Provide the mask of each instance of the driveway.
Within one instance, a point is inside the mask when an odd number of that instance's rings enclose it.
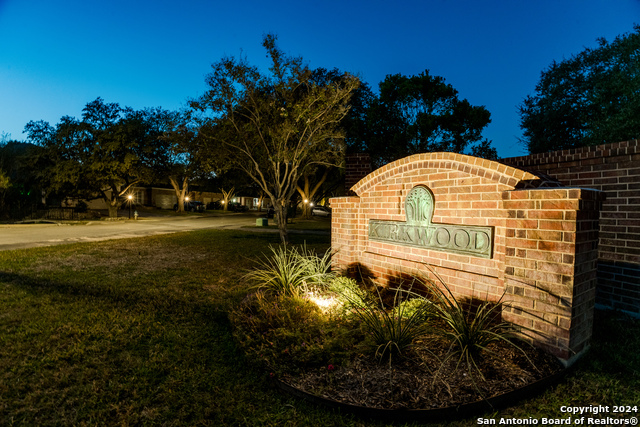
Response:
[[[7,250],[82,242],[89,242],[114,239],[137,237],[203,229],[223,228],[238,228],[255,225],[255,221],[259,214],[255,212],[239,214],[214,214],[175,216],[144,216],[137,220],[99,221],[73,224],[69,223],[45,223],[0,225],[0,250]]]

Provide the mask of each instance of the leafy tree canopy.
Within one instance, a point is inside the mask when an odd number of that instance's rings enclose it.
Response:
[[[522,142],[531,153],[536,153],[623,141],[640,137],[640,26],[636,26],[633,32],[617,37],[612,43],[600,38],[598,48],[587,48],[578,54],[560,62],[553,62],[550,67],[541,73],[541,78],[535,89],[535,94],[527,96],[519,109],[523,134]]]
[[[287,56],[277,47],[275,35],[266,35],[262,41],[271,62],[269,73],[263,73],[243,59],[225,58],[212,65],[212,72],[205,78],[210,90],[192,102],[192,107],[202,113],[202,132],[209,141],[210,158],[213,163],[212,169],[222,171],[232,169],[240,170],[250,177],[271,200],[277,215],[281,239],[287,242],[287,209],[301,177],[309,170],[318,165],[334,165],[341,162],[344,146],[340,122],[347,112],[349,99],[360,80],[346,73],[340,76],[318,75],[303,62],[302,58]]]
[[[30,212],[33,206],[39,204],[41,191],[36,180],[36,171],[29,166],[27,159],[34,148],[32,144],[11,140],[7,134],[2,134],[0,138],[0,218],[5,217],[21,218]]]
[[[29,140],[38,146],[33,159],[35,168],[40,172],[40,180],[44,188],[71,197],[95,198],[102,197],[108,204],[111,216],[117,215],[117,210],[125,193],[134,185],[152,178],[151,162],[155,158],[156,142],[163,129],[157,126],[161,121],[155,120],[155,110],[135,111],[130,108],[122,108],[116,103],[105,103],[101,97],[85,105],[81,121],[67,115],[54,127],[45,121],[29,122],[25,128]]]
[[[173,112],[161,109],[149,110],[149,115],[155,122],[153,128],[158,130],[161,134],[156,143],[153,167],[157,181],[168,181],[174,189],[177,199],[178,210],[183,212],[185,198],[189,192],[188,185],[195,181],[204,182],[210,178],[211,172],[203,165],[202,146],[202,138],[197,122],[193,120],[189,111]]]
[[[432,75],[427,71],[410,77],[399,74],[389,75],[379,85],[379,96],[374,95],[367,86],[355,97],[356,102],[353,115],[348,118],[348,141],[355,150],[369,151],[375,168],[415,153],[446,151],[462,153],[468,148],[478,144],[475,152],[486,157],[495,158],[497,153],[487,140],[482,141],[482,131],[490,122],[490,113],[484,106],[473,106],[465,99],[459,99],[457,90],[445,82],[444,78]]]

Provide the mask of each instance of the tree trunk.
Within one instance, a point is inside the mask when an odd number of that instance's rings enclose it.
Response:
[[[282,200],[277,200],[273,203],[278,227],[281,240],[284,245],[288,243],[287,217],[287,207]]]
[[[177,199],[178,212],[184,212],[184,200],[187,192],[188,186],[187,184],[189,179],[185,177],[183,180],[182,185],[173,177],[169,177],[170,182],[175,192]]]
[[[108,206],[109,214],[109,218],[117,218],[118,216],[118,208],[117,203],[115,206],[110,203]]]
[[[120,199],[119,195],[116,191],[112,191],[110,198],[108,202],[109,210],[109,217],[112,218],[117,218],[118,216],[118,210],[120,206]]]
[[[228,210],[229,200],[233,197],[235,190],[234,186],[228,191],[223,190],[225,189],[220,189],[223,195],[223,210],[226,211]]]
[[[304,190],[300,186],[296,186],[297,190],[301,196],[303,203],[303,216],[305,219],[309,219],[311,215],[311,206],[312,200],[314,196],[322,184],[324,183],[328,176],[329,168],[326,168],[323,175],[320,179],[316,184],[313,189],[310,189],[310,182],[309,175],[304,175]],[[303,202],[307,199],[307,203]]]
[[[119,198],[119,194],[116,187],[111,186],[111,192],[105,191],[101,191],[102,195],[102,198],[107,206],[109,214],[109,218],[117,218],[118,216],[119,202],[118,204]]]
[[[297,190],[301,197],[302,203],[302,217],[306,219],[310,218],[310,212],[311,195],[309,189],[309,180],[308,176],[304,176],[304,189],[297,185]]]
[[[261,193],[259,197],[258,206],[258,212],[262,212],[262,204],[265,197],[264,193]]]
[[[108,207],[109,213],[110,218],[118,218],[118,211],[122,200],[121,197],[125,195],[131,188],[141,180],[136,180],[136,181],[126,184],[122,190],[119,190],[120,184],[111,183],[108,191],[101,190],[102,197]],[[129,199],[127,203],[132,203]]]

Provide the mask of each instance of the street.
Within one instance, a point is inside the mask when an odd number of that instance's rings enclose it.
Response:
[[[257,212],[239,214],[214,214],[179,216],[156,216],[142,217],[137,220],[97,221],[81,222],[76,224],[68,223],[4,224],[0,224],[0,250],[7,250],[82,242],[89,242],[105,240],[137,237],[202,229],[223,228],[238,228],[255,225],[255,220],[260,216]]]

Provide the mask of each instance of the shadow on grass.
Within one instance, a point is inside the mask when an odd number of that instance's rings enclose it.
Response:
[[[169,315],[173,314],[193,316],[204,316],[208,319],[222,320],[226,321],[226,313],[223,308],[217,306],[210,301],[187,298],[188,294],[178,294],[177,292],[147,291],[143,288],[138,288],[134,286],[109,284],[104,281],[98,281],[91,283],[81,280],[77,281],[71,280],[60,281],[43,279],[37,279],[21,274],[0,272],[0,283],[9,283],[13,285],[40,295],[46,294],[84,299],[87,303],[97,304],[101,306],[119,306],[128,310],[151,311],[157,314]]]

